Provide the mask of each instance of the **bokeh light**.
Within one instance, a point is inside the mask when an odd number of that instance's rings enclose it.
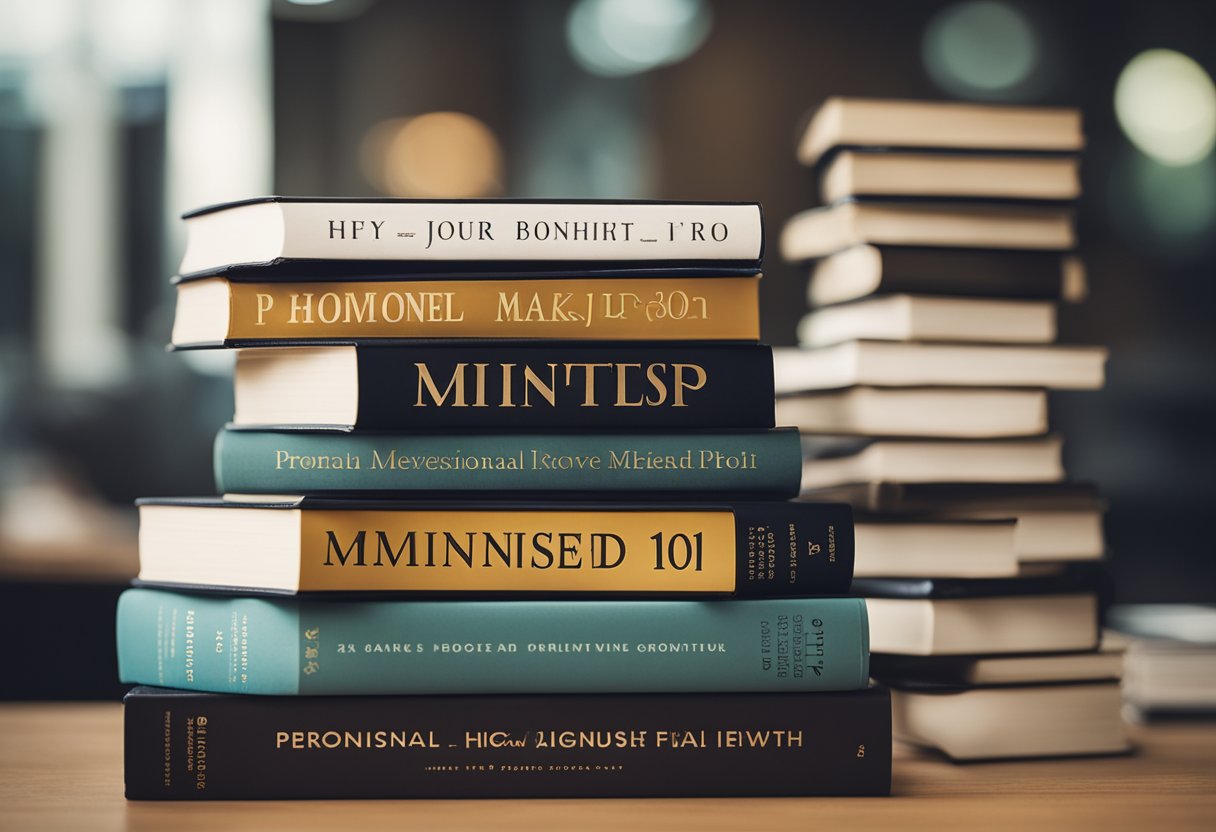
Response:
[[[699,48],[709,34],[712,22],[711,12],[704,0],[576,0],[567,19],[567,37],[572,54],[581,66],[590,72],[605,76],[621,76],[638,73],[685,59]]]
[[[1190,260],[1211,250],[1216,242],[1216,163],[1216,157],[1210,154],[1197,162],[1184,166],[1164,164],[1146,155],[1129,150],[1112,168],[1109,192],[1109,206],[1113,216],[1125,236],[1160,258],[1176,262]]]
[[[1137,148],[1162,164],[1178,166],[1190,165],[1208,156],[1216,142],[1216,89],[1210,76],[1200,65],[1184,54],[1169,49],[1153,49],[1141,53],[1132,59],[1120,74],[1115,89],[1115,112],[1122,129]]]
[[[368,181],[383,193],[398,197],[457,198],[493,196],[502,192],[502,153],[498,140],[486,124],[470,115],[454,112],[433,112],[410,118],[389,119],[376,124],[365,134],[360,153],[363,172]]]
[[[922,43],[922,58],[930,77],[945,91],[962,97],[1001,100],[1012,96],[1032,78],[1041,50],[1038,37],[1032,24],[1017,8],[996,0],[975,0],[947,7],[932,18],[926,28]]]

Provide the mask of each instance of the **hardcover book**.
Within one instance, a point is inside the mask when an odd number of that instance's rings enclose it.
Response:
[[[945,577],[952,578],[993,578],[1016,577],[1019,573],[1019,563],[1015,549],[1015,520],[939,520],[920,518],[879,518],[859,517],[855,525],[856,554],[854,572],[857,579],[882,577],[887,578]]]
[[[1057,435],[1040,438],[986,441],[978,440],[943,440],[927,441],[888,439],[871,441],[858,448],[845,447],[841,453],[825,453],[804,462],[802,485],[807,492],[856,483],[989,483],[1055,482],[1063,479],[1062,440]],[[873,511],[868,503],[862,508]]]
[[[816,349],[774,348],[775,387],[778,394],[862,385],[885,386],[976,386],[1033,387],[1051,389],[1100,389],[1104,383],[1108,351],[1102,347],[1053,345],[963,344],[854,340]]]
[[[1072,209],[1066,206],[1011,204],[1004,205],[987,202],[953,203],[849,199],[825,207],[808,210],[793,216],[783,228],[780,243],[783,259],[798,262],[823,257],[860,244],[978,248],[1068,250],[1075,245]]]
[[[600,694],[556,695],[265,698],[207,694],[138,687],[124,698],[126,797],[138,800],[656,797],[886,795],[890,788],[891,751],[890,696],[883,688],[834,693]]]
[[[1045,344],[1055,339],[1057,333],[1056,306],[1050,302],[887,295],[874,297],[812,311],[802,318],[797,330],[799,343],[805,347],[823,347],[856,340],[902,341],[935,341],[1010,344]],[[995,379],[984,386],[994,386]]]
[[[176,347],[229,346],[324,340],[425,339],[468,338],[645,341],[757,341],[759,337],[758,292],[760,276],[745,277],[485,279],[294,282],[246,282],[214,277],[179,282],[172,342]]]
[[[209,692],[279,695],[734,692],[856,691],[868,683],[868,630],[864,600],[855,598],[774,599],[718,601],[366,601],[357,603],[189,595],[135,588],[120,596],[117,618],[119,677],[125,682]]]
[[[434,503],[359,502],[308,497],[286,502],[228,502],[213,500],[140,500],[140,580],[146,583],[243,588],[284,593],[388,591],[434,593],[502,593],[655,595],[710,594],[743,596],[833,594],[849,591],[853,562],[852,516],[848,506],[837,504],[748,502],[687,504],[446,502]]]
[[[770,428],[774,426],[772,351],[762,345],[615,344],[531,344],[466,341],[441,345],[398,344],[279,347],[238,351],[234,382],[236,425],[267,427],[284,426],[377,430],[429,430],[634,429],[665,430]]]
[[[1087,293],[1087,281],[1084,265],[1078,257],[1053,251],[979,249],[873,245],[858,245],[814,262],[807,288],[808,302],[815,307],[853,300],[872,295],[900,294],[1014,298],[1030,300],[1082,301]]]
[[[804,490],[802,499],[844,501],[860,512],[976,519],[1012,518],[1016,520],[1015,547],[1020,564],[1034,564],[1100,560],[1104,553],[1103,508],[1093,484],[1065,482],[1057,483],[904,482],[871,482]]]
[[[786,396],[776,400],[776,416],[782,424],[795,426],[808,433],[901,437],[984,439],[1041,435],[1047,431],[1047,402],[1045,391],[1033,389],[995,389],[938,387],[911,388],[852,387],[845,390]]]
[[[936,749],[953,760],[977,760],[1088,755],[1121,754],[1130,750],[1121,713],[1120,687],[1117,682],[1073,684],[1053,684],[1033,686],[893,689],[892,694],[894,736],[903,741]]]
[[[821,197],[826,204],[850,197],[984,198],[1017,200],[1074,200],[1080,196],[1079,159],[1075,156],[1006,153],[914,152],[865,149],[846,149],[832,154],[825,164],[820,181]]]
[[[938,148],[995,151],[1077,152],[1084,147],[1080,111],[1069,108],[1030,107],[961,102],[926,101],[832,97],[826,100],[810,119],[798,149],[798,160],[805,164],[816,165],[828,150],[839,147]]]
[[[794,427],[759,431],[659,433],[591,432],[543,433],[354,433],[228,429],[218,433],[213,451],[217,489],[222,493],[271,494],[395,494],[426,498],[463,493],[501,498],[508,494],[568,495],[572,493],[636,499],[640,495],[726,494],[786,498],[798,495],[800,483],[800,439]]]
[[[409,263],[500,263],[499,270],[513,270],[531,263],[594,263],[609,268],[631,263],[653,268],[656,261],[678,267],[705,264],[757,270],[764,249],[760,205],[753,203],[608,201],[343,199],[321,198],[267,197],[209,206],[184,215],[188,242],[180,270],[182,275],[219,271],[235,266],[283,267],[302,272],[313,261],[357,261],[373,270],[383,266],[399,271]]]
[[[1023,578],[927,579],[858,579],[853,590],[867,598],[872,652],[918,656],[1088,651],[1099,645],[1098,596],[1099,575],[1096,570],[1077,566],[1057,574]]]
[[[1110,644],[1104,636],[1100,649],[1081,652],[990,656],[904,656],[890,655],[872,656],[870,673],[884,684],[911,687],[922,685],[963,687],[993,685],[1038,684],[1068,682],[1118,681],[1123,675],[1124,648],[1120,645]]]

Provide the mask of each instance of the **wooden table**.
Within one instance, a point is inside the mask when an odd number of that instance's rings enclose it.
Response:
[[[528,830],[551,829],[608,830],[809,830],[889,828],[895,830],[1086,830],[1152,832],[1169,829],[1216,830],[1216,725],[1175,725],[1133,730],[1140,752],[1132,757],[957,766],[911,750],[897,749],[893,798],[870,798],[456,801],[129,803],[122,798],[121,709],[114,703],[85,704],[0,704],[0,830],[18,832],[46,830],[152,830],[174,832],[250,829],[295,832],[324,829],[379,830]]]

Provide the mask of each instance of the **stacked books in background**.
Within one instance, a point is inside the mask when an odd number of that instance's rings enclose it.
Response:
[[[890,699],[885,689],[869,687],[866,608],[849,596],[853,559],[852,509],[844,504],[797,502],[802,458],[797,430],[775,428],[771,350],[757,342],[761,215],[758,204],[343,201],[268,199],[219,206],[190,215],[173,341],[178,348],[236,347],[235,418],[215,441],[217,499],[140,501],[140,584],[121,598],[118,614],[119,675],[139,687],[126,698],[127,797],[143,799],[885,794],[890,784]]]
[[[1063,438],[1048,431],[1048,390],[1094,390],[1104,383],[1105,348],[1055,344],[1057,304],[1085,297],[1085,272],[1074,254],[1073,199],[1079,195],[1078,156],[1084,140],[1075,110],[832,98],[815,114],[800,145],[800,160],[817,167],[824,206],[794,216],[784,228],[780,247],[786,260],[810,263],[809,312],[799,325],[800,348],[776,350],[777,420],[803,430],[808,457],[802,485],[807,499],[846,499],[858,511],[855,591],[868,597],[874,678],[893,687],[895,737],[938,749],[956,760],[1121,752],[1128,748],[1120,719],[1120,654],[1099,649],[1100,561],[1103,555],[1102,504],[1092,484],[1068,482],[1062,462]]]
[[[1216,716],[1216,606],[1197,604],[1129,604],[1111,607],[1107,619],[1115,638],[1126,641],[1124,688],[1125,716],[1137,721],[1165,719],[1211,719]]]

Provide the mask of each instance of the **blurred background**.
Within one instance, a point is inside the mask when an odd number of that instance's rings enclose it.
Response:
[[[771,344],[791,344],[804,306],[805,272],[775,258],[781,223],[813,202],[813,175],[795,162],[793,149],[804,117],[830,95],[960,99],[1079,106],[1087,135],[1079,226],[1092,289],[1088,303],[1062,310],[1062,340],[1111,346],[1105,391],[1054,395],[1053,425],[1067,434],[1066,463],[1073,478],[1100,482],[1110,504],[1107,529],[1116,601],[1216,601],[1216,556],[1208,523],[1213,507],[1216,321],[1212,313],[1216,265],[1216,4],[1183,0],[1074,2],[729,0],[310,0],[0,0],[0,625],[11,634],[0,698],[117,696],[112,633],[113,599],[136,569],[134,497],[212,493],[210,447],[215,430],[231,415],[230,356],[224,352],[166,353],[174,297],[168,281],[181,254],[181,210],[258,194],[436,197],[479,196],[760,200],[771,245],[763,291],[763,333]]]

